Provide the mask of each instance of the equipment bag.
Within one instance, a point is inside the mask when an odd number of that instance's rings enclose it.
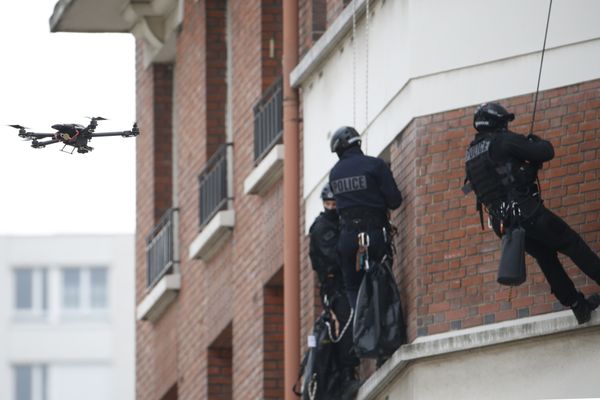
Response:
[[[300,374],[299,379],[302,378],[301,391],[297,390],[297,382],[292,389],[296,395],[301,396],[302,400],[333,400],[341,382],[341,372],[333,355],[333,343],[328,332],[327,324],[332,325],[332,320],[330,312],[326,310],[321,315],[315,322],[313,330],[313,334],[309,337],[309,347],[303,358],[300,368]]]
[[[520,226],[512,226],[503,234],[501,245],[501,258],[498,273],[497,282],[503,285],[512,286],[517,286],[525,282],[526,278],[525,249],[525,237],[526,233],[524,228]]]
[[[401,344],[405,343],[406,337],[406,330],[398,288],[391,270],[391,259],[386,256],[381,262],[375,263],[366,271],[359,289],[355,313],[353,330],[354,338],[354,347],[358,358],[378,358],[382,356],[386,357],[394,353]]]

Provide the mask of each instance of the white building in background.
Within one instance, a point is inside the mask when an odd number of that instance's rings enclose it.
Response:
[[[134,398],[134,258],[133,235],[78,235],[73,236],[19,237],[0,237],[0,400],[130,400]]]

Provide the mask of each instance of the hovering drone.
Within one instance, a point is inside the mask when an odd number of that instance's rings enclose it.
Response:
[[[19,130],[18,136],[26,140],[32,140],[32,148],[43,148],[50,144],[63,143],[62,151],[72,154],[76,149],[78,153],[88,153],[94,149],[87,144],[92,138],[113,136],[132,137],[139,135],[139,130],[136,122],[133,125],[132,130],[128,131],[114,132],[94,133],[99,121],[106,120],[104,117],[93,117],[87,127],[77,124],[56,124],[51,127],[58,132],[52,133],[37,133],[25,131],[27,128],[20,125],[8,125]],[[65,150],[66,146],[72,146],[71,151]]]

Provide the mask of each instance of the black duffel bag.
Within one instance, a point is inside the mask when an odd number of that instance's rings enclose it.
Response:
[[[377,358],[391,356],[406,340],[406,330],[398,288],[391,270],[391,259],[386,256],[381,262],[373,263],[365,273],[359,289],[355,313],[353,329],[354,339],[354,347],[358,358]]]
[[[517,286],[525,282],[526,278],[525,249],[525,238],[526,232],[523,227],[516,225],[507,230],[502,237],[501,248],[501,258],[498,273],[497,282],[503,285],[512,286]]]

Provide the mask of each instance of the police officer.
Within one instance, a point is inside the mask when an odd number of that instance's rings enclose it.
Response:
[[[590,321],[591,313],[600,303],[600,296],[596,294],[587,298],[577,290],[558,259],[557,252],[565,254],[588,276],[600,285],[600,259],[573,229],[544,206],[537,183],[537,174],[543,163],[554,158],[554,150],[551,143],[532,134],[525,136],[508,131],[508,122],[514,120],[514,115],[497,103],[484,103],[478,107],[474,115],[474,126],[477,132],[466,153],[466,167],[467,183],[465,193],[471,189],[476,193],[478,210],[483,221],[482,206],[486,209],[495,232],[498,236],[502,236],[506,228],[512,224],[520,224],[526,231],[525,248],[527,253],[535,258],[550,285],[552,292],[563,305],[571,308],[579,324]]]
[[[335,338],[336,342],[333,348],[335,360],[340,367],[343,381],[340,387],[340,399],[352,398],[360,386],[355,374],[355,368],[360,363],[353,350],[352,327],[350,326],[352,319],[352,311],[345,293],[344,284],[337,257],[336,248],[339,236],[339,217],[336,211],[336,202],[328,182],[323,188],[321,194],[324,209],[311,225],[309,232],[310,237],[309,254],[313,268],[317,274],[320,285],[320,297],[324,306],[332,311],[338,322],[338,332]]]
[[[381,159],[364,155],[360,147],[361,142],[359,134],[354,128],[345,126],[338,129],[332,136],[330,145],[331,151],[337,153],[339,160],[330,172],[330,184],[333,191],[341,221],[341,231],[338,243],[338,253],[348,296],[353,308],[356,304],[358,291],[364,271],[356,269],[356,256],[358,249],[358,234],[362,232],[367,233],[369,240],[368,252],[369,260],[380,261],[389,251],[389,225],[388,210],[398,208],[401,204],[402,198],[388,165]]]

